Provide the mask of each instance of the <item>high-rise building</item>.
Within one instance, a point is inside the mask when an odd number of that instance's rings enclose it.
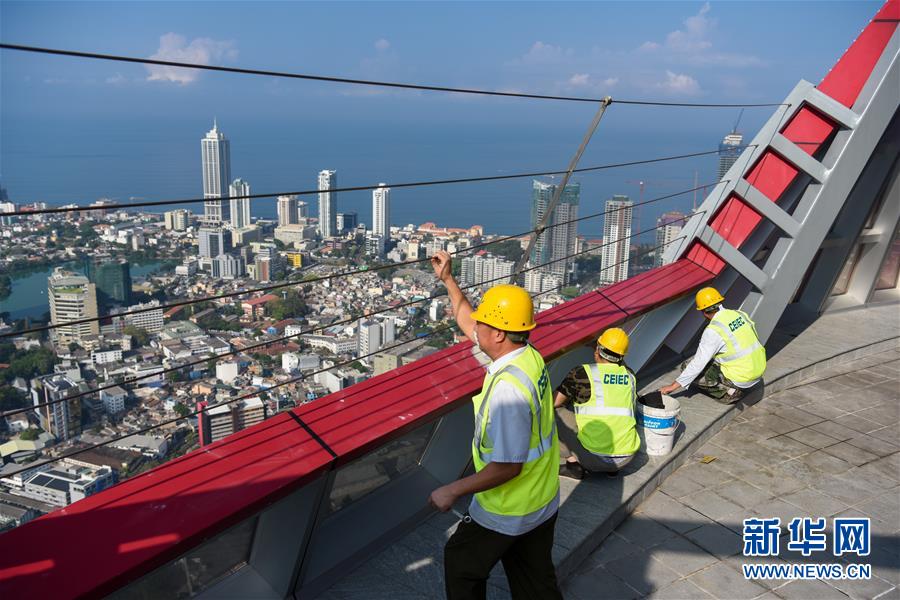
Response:
[[[183,209],[177,209],[177,210],[165,212],[164,215],[165,228],[168,230],[181,231],[185,231],[190,224],[191,216],[191,211]]]
[[[547,229],[537,237],[530,259],[532,266],[545,265],[536,270],[557,276],[563,283],[568,282],[574,263],[572,256],[576,252],[577,238],[577,223],[571,221],[577,219],[580,196],[580,183],[569,183],[561,194],[560,201],[547,223]],[[558,187],[555,183],[533,180],[532,217],[532,226],[536,227],[543,217]]]
[[[379,187],[373,190],[372,194],[373,210],[373,219],[372,232],[377,235],[382,235],[387,239],[390,234],[390,188],[386,187],[386,183],[379,183]]]
[[[332,170],[321,170],[318,176],[319,227],[319,231],[322,238],[334,237],[337,233],[337,225],[336,221],[337,209],[337,196],[335,192],[327,191],[337,187],[336,171]]]
[[[310,215],[309,212],[309,204],[303,200],[297,202],[298,214],[299,219],[308,219]]]
[[[298,202],[297,197],[292,195],[277,196],[277,218],[279,226],[299,224]]]
[[[470,257],[463,258],[461,265],[460,282],[466,285],[494,285],[502,282],[512,274],[514,266],[513,262],[505,259],[489,255],[478,255]]]
[[[31,394],[34,404],[47,404],[35,409],[42,428],[61,441],[69,440],[81,433],[82,411],[82,397],[66,401],[54,402],[68,396],[77,394],[79,390],[78,385],[63,374],[53,374],[32,380]]]
[[[664,255],[670,243],[680,234],[685,222],[685,215],[677,211],[669,211],[660,216],[657,221],[656,238],[656,249],[654,255],[654,266],[662,266],[664,263]]]
[[[251,222],[250,216],[251,212],[250,204],[251,202],[250,198],[240,198],[240,196],[249,196],[251,193],[249,183],[239,178],[233,181],[230,185],[229,191],[230,201],[230,224],[233,229],[239,229],[250,226]]]
[[[741,154],[743,150],[742,144],[743,140],[743,135],[733,131],[725,136],[722,142],[719,146],[719,155],[718,178],[720,180],[724,179],[725,175]]]
[[[203,410],[200,414],[199,440],[201,447],[217,441],[226,437],[231,434],[262,422],[268,417],[265,403],[259,397],[253,397],[230,404],[223,404]],[[205,402],[200,404],[197,408],[205,408]]]
[[[356,212],[347,212],[345,213],[337,213],[336,223],[338,233],[344,234],[352,232],[358,226],[358,216]]]
[[[631,241],[631,236],[633,204],[626,195],[616,195],[606,202],[605,210],[603,235],[604,245],[601,251],[601,283],[610,284],[622,281],[628,278],[629,253]]]
[[[229,142],[217,128],[217,124],[214,120],[214,126],[201,141],[201,150],[204,198],[204,222],[209,225],[219,225],[230,221],[230,204],[224,199],[228,193],[231,180],[230,157],[230,147]]]
[[[113,316],[113,322],[122,328],[126,326],[133,326],[142,329],[151,334],[159,333],[162,329],[164,324],[164,316],[163,309],[159,308],[160,302],[154,299],[146,303],[141,303],[127,307],[118,311],[129,313],[133,311],[141,311],[119,316]]]
[[[199,256],[203,258],[214,258],[231,250],[231,235],[227,235],[221,228],[214,228],[204,227],[199,229]]]
[[[57,268],[48,279],[48,295],[51,317],[51,323],[55,325],[78,320],[98,317],[96,286],[86,277]],[[99,334],[99,325],[97,321],[71,325],[63,325],[52,330],[51,335],[56,337],[57,342],[61,345],[66,345],[72,342],[77,342],[86,336]]]
[[[128,260],[100,260],[92,261],[88,260],[86,264],[86,273],[90,282],[95,284],[97,297],[100,307],[106,308],[114,304],[127,305],[131,303],[132,281],[130,275],[130,266]]]
[[[280,279],[284,272],[284,262],[275,248],[270,246],[261,246],[258,251],[254,261],[256,281],[267,282]]]
[[[231,279],[242,277],[245,273],[245,264],[243,258],[230,254],[221,254],[214,258],[211,264],[211,275],[214,278]]]
[[[383,330],[379,323],[373,320],[361,320],[358,329],[358,356],[363,357],[377,351],[381,346],[383,342],[382,337]],[[361,360],[368,361],[367,357]]]

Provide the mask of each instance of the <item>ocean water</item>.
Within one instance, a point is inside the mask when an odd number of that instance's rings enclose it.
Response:
[[[231,142],[232,177],[248,180],[253,194],[314,190],[319,169],[337,169],[339,187],[564,169],[584,134],[582,122],[517,125],[508,123],[433,124],[351,121],[345,123],[323,122],[310,118],[219,119],[219,127]],[[101,118],[54,119],[25,117],[2,120],[0,152],[0,181],[15,203],[43,201],[53,206],[68,203],[88,204],[102,197],[122,202],[202,197],[199,140],[211,126],[210,120],[184,117],[139,119]],[[396,189],[391,194],[391,223],[400,225],[433,221],[443,226],[464,227],[480,223],[489,233],[514,234],[531,228],[531,179]],[[702,183],[711,182],[718,159],[712,156],[610,170],[575,176],[582,185],[580,215],[603,211],[603,202],[613,194],[627,194],[638,201],[638,180],[646,180],[645,200],[693,187],[695,169]],[[676,131],[666,134],[638,135],[625,126],[602,123],[582,160],[581,167],[716,149],[718,138],[710,133]],[[338,193],[338,212],[358,212],[360,222],[371,224],[371,191]],[[646,229],[663,211],[691,209],[692,193],[643,208],[639,227]],[[255,199],[252,205],[252,215],[271,218],[275,215],[275,199]],[[602,235],[602,217],[579,223],[579,233],[593,238]],[[317,197],[304,197],[316,215]],[[187,207],[202,213],[202,202]]]

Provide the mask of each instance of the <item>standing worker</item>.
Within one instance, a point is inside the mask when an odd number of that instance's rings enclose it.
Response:
[[[451,273],[451,256],[442,250],[431,258],[436,275],[446,286],[458,326],[493,362],[488,366],[481,393],[473,397],[475,424],[472,450],[475,473],[434,490],[428,501],[441,512],[448,511],[459,497],[474,493],[468,511],[445,546],[444,560],[446,593],[449,600],[486,598],[488,576],[498,561],[502,561],[513,599],[561,599],[551,555],[559,499],[559,449],[548,373],[541,355],[527,343],[528,332],[535,327],[532,299],[524,289],[513,285],[496,285],[487,291],[475,312]]]
[[[585,471],[615,474],[632,460],[641,444],[635,421],[636,381],[634,374],[624,363],[629,343],[628,335],[621,328],[610,328],[598,338],[594,354],[595,362],[575,367],[566,377],[558,388],[555,400],[559,431],[561,454],[567,461],[560,471],[561,475],[579,480],[584,477]]]
[[[695,385],[701,392],[724,404],[731,404],[737,401],[761,380],[766,368],[766,356],[765,349],[759,339],[753,322],[745,312],[723,308],[724,297],[715,288],[706,287],[696,293],[696,307],[709,322],[701,337],[696,355],[675,381],[659,390],[664,395],[689,386],[702,372],[703,376]]]

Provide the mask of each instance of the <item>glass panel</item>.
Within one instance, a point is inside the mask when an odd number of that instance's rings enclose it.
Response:
[[[219,580],[246,565],[248,561],[254,532],[258,521],[258,516],[247,520],[189,552],[184,556],[160,568],[134,583],[113,593],[109,598],[116,600],[154,600],[158,598],[177,599],[187,599],[195,596]]]
[[[891,289],[896,288],[898,283],[898,274],[900,274],[900,229],[895,234],[893,242],[882,265],[876,285],[876,290]]]
[[[858,261],[862,246],[861,244],[857,244],[852,250],[845,263],[831,292],[831,296],[837,296],[846,294],[853,271]]]
[[[377,489],[395,478],[419,465],[428,441],[433,431],[434,424],[429,424],[383,446],[377,450],[351,463],[339,470],[335,476],[329,500],[330,513],[334,513]]]

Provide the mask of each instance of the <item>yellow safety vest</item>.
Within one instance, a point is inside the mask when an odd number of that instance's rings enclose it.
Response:
[[[733,382],[738,383],[749,382],[760,378],[766,370],[766,356],[765,349],[759,340],[754,324],[747,314],[741,311],[726,309],[722,308],[718,311],[708,325],[721,336],[725,343],[726,347],[725,351],[716,355],[713,359],[720,365],[723,376]]]
[[[577,437],[588,451],[595,454],[609,456],[622,456],[634,454],[640,448],[640,439],[637,432],[635,416],[636,386],[634,375],[629,372],[624,365],[607,364],[585,364],[584,368],[591,383],[591,399],[582,403],[575,402],[574,407],[578,429]]]
[[[480,394],[473,397],[475,420],[473,447],[473,460],[476,472],[481,470],[490,462],[493,445],[486,431],[490,420],[490,398],[493,387],[499,381],[507,381],[521,391],[529,401],[532,417],[529,452],[519,475],[501,485],[473,495],[479,508],[490,515],[491,521],[504,523],[504,528],[515,530],[517,525],[528,521],[528,516],[540,511],[557,498],[559,487],[559,446],[548,373],[543,358],[535,349],[528,345],[524,352],[494,374],[486,377]]]

